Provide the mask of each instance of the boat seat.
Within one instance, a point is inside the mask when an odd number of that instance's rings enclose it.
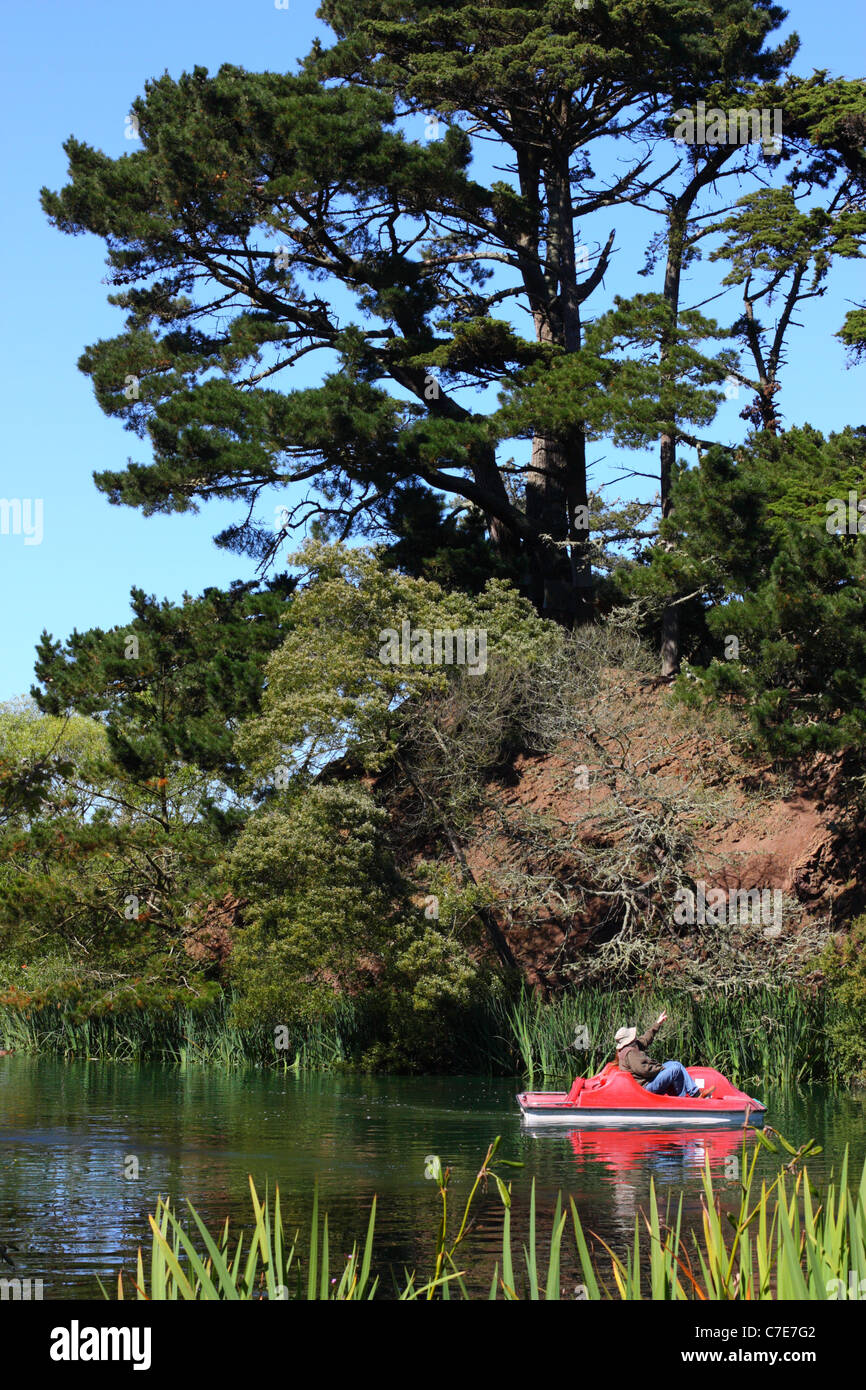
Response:
[[[615,1060],[605,1065],[597,1076],[590,1078],[576,1078],[566,1098],[566,1103],[577,1104],[579,1096],[583,1090],[593,1091],[601,1087],[609,1080],[611,1076],[620,1072],[619,1064]]]
[[[607,1083],[613,1075],[617,1074],[620,1069],[617,1062],[613,1061],[605,1065],[600,1073],[588,1083],[588,1088],[594,1090],[599,1088]]]

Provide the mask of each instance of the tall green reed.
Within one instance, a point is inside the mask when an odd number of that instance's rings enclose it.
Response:
[[[614,1031],[625,1022],[645,1028],[664,1007],[669,1017],[660,1041],[667,1055],[715,1066],[740,1086],[755,1082],[789,1085],[802,1081],[829,1081],[844,1085],[827,1032],[840,1011],[821,994],[807,994],[792,987],[708,992],[699,997],[676,991],[610,992],[594,986],[568,990],[548,1002],[525,986],[512,998],[498,995],[454,1017],[450,1034],[451,1059],[439,1059],[436,1068],[513,1075],[521,1072],[529,1082],[569,1082],[575,1074],[592,1074],[612,1058]],[[379,1037],[380,1019],[361,1001],[342,997],[332,1018],[281,1028],[279,1047],[274,1030],[262,1024],[240,1028],[232,1021],[232,995],[225,993],[204,1008],[177,1007],[169,1011],[149,1010],[81,1017],[69,1006],[52,1004],[26,1012],[0,1005],[0,1044],[25,1052],[124,1062],[159,1061],[182,1067],[203,1064],[229,1069],[251,1066],[273,1066],[300,1071],[362,1065],[365,1052]]]
[[[584,1228],[572,1197],[565,1208],[560,1194],[544,1233],[540,1232],[534,1179],[531,1186],[526,1237],[514,1251],[512,1183],[505,1183],[501,1169],[522,1167],[497,1157],[498,1137],[490,1146],[467,1197],[452,1220],[449,1196],[451,1170],[432,1157],[439,1209],[429,1278],[407,1269],[393,1291],[400,1301],[484,1297],[490,1301],[556,1301],[573,1295],[562,1287],[564,1243],[569,1214],[580,1277],[579,1295],[588,1300],[718,1301],[829,1300],[859,1296],[866,1287],[866,1162],[855,1195],[849,1191],[847,1150],[838,1180],[821,1197],[810,1181],[804,1160],[822,1151],[810,1141],[796,1149],[774,1130],[751,1132],[756,1146],[749,1157],[744,1134],[738,1208],[723,1212],[707,1161],[702,1179],[704,1198],[700,1226],[688,1231],[683,1228],[682,1201],[662,1215],[652,1182],[648,1211],[636,1214],[633,1241],[624,1256]],[[233,1241],[227,1221],[215,1238],[190,1203],[191,1229],[186,1229],[168,1202],[159,1201],[149,1220],[152,1238],[148,1261],[139,1250],[135,1279],[118,1276],[117,1297],[160,1300],[257,1299],[343,1301],[372,1300],[381,1290],[373,1269],[377,1202],[373,1200],[364,1241],[333,1267],[327,1214],[320,1225],[317,1191],[314,1196],[306,1258],[286,1238],[279,1198],[261,1200],[250,1178],[254,1223],[248,1244],[243,1233]],[[478,1198],[492,1181],[503,1209],[501,1249],[486,1294],[470,1290],[463,1260]],[[777,1154],[788,1153],[774,1179],[757,1181],[757,1159],[762,1150]]]
[[[786,1086],[801,1081],[844,1080],[836,1074],[826,1032],[830,1008],[821,995],[808,995],[793,987],[709,992],[700,997],[672,991],[608,992],[591,986],[562,993],[549,1003],[526,989],[506,1008],[505,1025],[514,1038],[521,1069],[531,1086],[540,1080],[569,1080],[575,1073],[591,1075],[612,1059],[614,1034],[623,1024],[636,1025],[641,1032],[665,1009],[669,1015],[661,1040],[666,1055],[714,1066],[738,1084],[758,1081]]]
[[[204,1064],[227,1069],[267,1065],[296,1070],[324,1070],[353,1061],[366,1043],[365,1022],[351,999],[341,1000],[334,1016],[330,1020],[283,1026],[278,1030],[262,1025],[240,1028],[232,1020],[232,996],[226,994],[200,1010],[180,1006],[169,1010],[148,1010],[81,1017],[68,1006],[51,1004],[25,1012],[0,1005],[0,1036],[8,1047],[22,1052],[103,1061],[126,1062],[158,1061],[183,1067]]]

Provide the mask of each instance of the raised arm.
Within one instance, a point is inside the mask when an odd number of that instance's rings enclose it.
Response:
[[[664,1010],[659,1016],[655,1023],[647,1030],[645,1034],[639,1036],[636,1040],[637,1044],[644,1050],[648,1050],[653,1040],[660,1030],[667,1018],[667,1014]]]

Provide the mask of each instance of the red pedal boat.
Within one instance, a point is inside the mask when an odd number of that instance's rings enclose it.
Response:
[[[711,1067],[689,1066],[688,1071],[693,1080],[704,1089],[715,1088],[710,1098],[662,1095],[646,1091],[632,1075],[611,1061],[596,1077],[576,1079],[569,1092],[524,1092],[517,1096],[524,1120],[529,1125],[557,1123],[580,1129],[591,1127],[717,1127],[740,1128],[749,1125],[762,1128],[766,1109],[762,1103],[738,1089],[720,1073]]]

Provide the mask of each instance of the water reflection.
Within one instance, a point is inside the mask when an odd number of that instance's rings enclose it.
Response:
[[[727,1176],[738,1177],[738,1168],[728,1161],[742,1153],[743,1130],[723,1129],[711,1131],[704,1129],[652,1132],[636,1130],[588,1130],[572,1129],[566,1136],[577,1159],[604,1163],[617,1173],[636,1168],[666,1179],[676,1176],[683,1178],[702,1171],[708,1159],[713,1175],[727,1165]]]
[[[559,1192],[573,1196],[585,1227],[622,1252],[633,1237],[635,1216],[648,1208],[651,1178],[662,1208],[683,1198],[684,1224],[700,1219],[701,1173],[706,1158],[725,1202],[738,1200],[738,1180],[731,1165],[741,1143],[739,1131],[522,1131],[514,1079],[298,1076],[258,1071],[230,1074],[14,1058],[0,1067],[0,1246],[12,1244],[16,1276],[44,1279],[46,1297],[98,1297],[97,1276],[113,1284],[120,1268],[133,1272],[137,1247],[148,1243],[147,1215],[160,1195],[193,1202],[211,1227],[249,1222],[248,1174],[261,1190],[279,1185],[289,1233],[307,1229],[314,1179],[318,1179],[322,1207],[329,1212],[333,1251],[345,1254],[364,1233],[373,1195],[378,1197],[377,1249],[383,1288],[407,1268],[429,1272],[438,1216],[436,1185],[425,1178],[425,1157],[436,1152],[452,1169],[453,1210],[468,1191],[491,1139],[501,1135],[500,1154],[526,1165],[513,1173],[515,1252],[525,1237],[530,1183],[535,1178],[540,1231],[545,1234]],[[840,1166],[844,1143],[850,1143],[852,1172],[859,1172],[866,1150],[866,1098],[817,1090],[770,1097],[770,1122],[795,1143],[814,1137],[826,1151],[808,1166],[816,1184]],[[501,1257],[502,1207],[493,1184],[479,1199],[465,1258],[473,1286],[488,1289],[494,1262]],[[759,1177],[778,1170],[773,1155],[760,1156]],[[138,1179],[124,1178],[129,1155],[138,1158]]]
[[[708,1160],[715,1190],[721,1196],[723,1205],[735,1205],[742,1162],[744,1130],[726,1129],[712,1130],[700,1129],[667,1131],[630,1129],[618,1130],[596,1128],[567,1130],[534,1126],[524,1129],[528,1137],[560,1160],[564,1152],[571,1154],[570,1172],[563,1186],[574,1196],[585,1229],[599,1235],[622,1254],[633,1237],[635,1218],[648,1211],[652,1182],[662,1212],[685,1192],[684,1211],[699,1214],[702,1173]],[[544,1171],[548,1165],[543,1162],[530,1165]]]

